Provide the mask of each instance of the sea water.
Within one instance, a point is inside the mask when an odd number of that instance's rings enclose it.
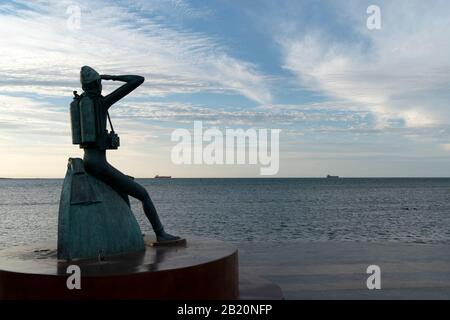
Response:
[[[234,242],[252,241],[257,242],[311,241],[316,242],[333,241],[398,242],[425,243],[450,243],[450,179],[337,179],[259,179],[137,179],[148,191],[168,232],[183,235],[191,234]],[[0,184],[0,248],[13,245],[28,244],[39,241],[56,241],[59,198],[63,181],[59,179],[1,179]],[[132,199],[131,205],[144,233],[151,233],[151,229],[138,200]]]

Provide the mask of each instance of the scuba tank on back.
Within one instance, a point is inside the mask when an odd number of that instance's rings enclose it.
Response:
[[[80,98],[79,106],[81,130],[81,141],[83,145],[91,144],[97,142],[97,121],[96,117],[97,117],[94,103],[90,97],[85,95]]]
[[[72,144],[79,145],[81,144],[81,124],[79,107],[79,103],[80,97],[77,93],[77,91],[73,91],[74,97],[74,98],[70,105],[70,118],[71,122],[72,140]]]
[[[82,148],[90,146],[93,147],[97,147],[103,150],[112,149],[118,149],[120,142],[119,136],[115,132],[110,119],[108,111],[106,114],[111,130],[109,133],[106,129],[102,130],[101,129],[100,119],[98,119],[100,110],[97,110],[93,100],[87,94],[78,95],[76,90],[74,93],[74,98],[70,106],[70,113],[72,133],[72,143],[78,145]]]
[[[70,106],[70,113],[72,133],[72,143],[79,145],[82,147],[87,144],[91,144],[97,142],[96,116],[94,104],[90,98],[86,95],[82,94],[81,96],[77,94],[77,91],[74,91],[74,98]]]

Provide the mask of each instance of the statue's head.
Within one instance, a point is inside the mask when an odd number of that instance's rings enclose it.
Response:
[[[88,66],[83,66],[80,71],[80,83],[81,81],[82,88],[85,92],[89,92],[97,94],[101,94],[102,89],[101,78],[99,73],[92,68]]]

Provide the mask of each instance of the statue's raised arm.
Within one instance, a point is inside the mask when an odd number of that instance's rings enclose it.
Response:
[[[109,94],[105,96],[103,101],[106,108],[111,107],[115,103],[130,93],[138,87],[145,81],[144,77],[136,75],[121,75],[117,76],[111,75],[100,75],[101,79],[104,80],[121,81],[126,83]]]

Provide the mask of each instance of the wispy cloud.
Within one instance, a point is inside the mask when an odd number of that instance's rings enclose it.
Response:
[[[382,18],[382,31],[369,31],[366,27],[366,9],[369,3],[358,1],[339,2],[334,8],[336,16],[347,19],[346,30],[350,37],[346,38],[338,33],[329,33],[326,28],[302,26],[303,30],[286,28],[284,33],[277,34],[277,39],[282,47],[284,55],[284,67],[297,75],[301,85],[314,90],[322,91],[332,97],[344,99],[364,109],[371,111],[378,117],[378,127],[387,127],[391,119],[401,119],[407,127],[439,126],[450,123],[450,111],[449,107],[450,95],[450,45],[447,32],[450,26],[449,14],[450,2],[437,0],[428,2],[418,1],[376,1],[381,6]]]
[[[92,1],[80,1],[76,3],[81,9],[81,30],[72,30],[67,27],[68,15],[67,8],[75,3],[71,1],[40,1],[30,3],[23,1],[0,5],[0,28],[2,35],[0,39],[0,90],[20,90],[29,89],[46,94],[60,94],[77,85],[78,71],[83,64],[91,65],[104,73],[114,73],[125,72],[142,74],[147,77],[147,83],[142,87],[141,94],[152,95],[163,95],[171,93],[203,91],[227,91],[236,92],[260,103],[268,103],[271,98],[265,75],[258,71],[256,65],[231,57],[217,40],[203,34],[173,27],[169,21],[164,22],[159,14],[167,12],[166,7],[178,9],[177,14],[189,17],[201,15],[182,1],[158,1],[153,4],[141,1],[132,4],[128,2]]]
[[[367,112],[350,111],[343,108],[323,108],[314,104],[296,105],[266,105],[251,109],[245,108],[238,108],[231,106],[218,107],[212,108],[208,106],[171,102],[138,102],[134,101],[130,104],[122,104],[114,109],[114,117],[118,117],[124,119],[138,119],[142,121],[148,120],[181,124],[185,123],[191,124],[195,121],[203,121],[208,125],[223,126],[265,127],[269,123],[274,127],[290,127],[301,126],[312,129],[317,128],[321,125],[331,125],[349,128],[359,128],[367,126],[369,121]]]
[[[0,95],[0,131],[4,137],[16,133],[22,135],[47,135],[52,137],[57,136],[67,136],[71,133],[69,131],[68,114],[53,110],[58,108],[50,104],[29,98]],[[39,141],[34,142],[39,144]]]

